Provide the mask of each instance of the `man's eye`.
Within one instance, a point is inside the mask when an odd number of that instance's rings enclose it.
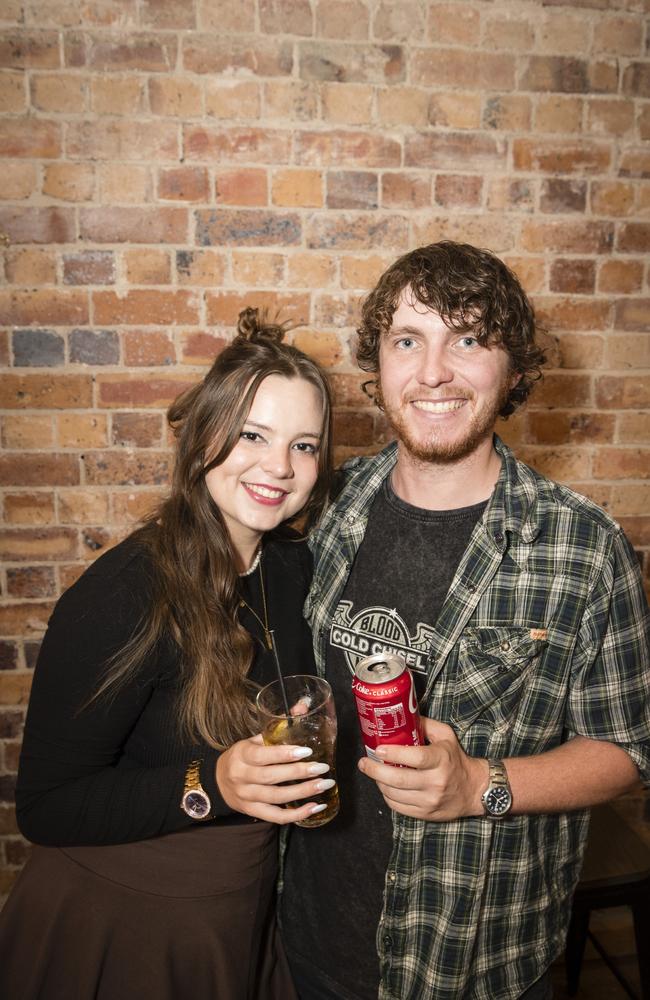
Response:
[[[412,338],[408,337],[404,337],[396,341],[396,346],[401,349],[408,350],[414,346],[415,342]]]
[[[460,339],[459,343],[461,347],[466,348],[471,348],[479,344],[476,338],[472,336],[465,336]]]

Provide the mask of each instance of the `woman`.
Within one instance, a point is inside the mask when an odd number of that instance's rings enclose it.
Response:
[[[237,338],[219,356],[202,382],[178,398],[167,413],[179,441],[171,495],[143,527],[100,558],[58,602],[45,637],[34,678],[18,778],[17,809],[20,830],[36,847],[0,917],[0,995],[14,1000],[192,998],[200,1000],[291,1000],[295,995],[276,933],[274,901],[278,827],[318,812],[313,796],[333,783],[300,747],[264,747],[255,725],[254,692],[277,674],[270,632],[285,674],[313,670],[310,634],[300,614],[311,571],[307,547],[285,525],[323,505],[328,488],[330,400],[325,378],[315,362],[282,341],[282,327],[261,324],[254,309],[241,313]],[[296,808],[282,805],[297,798],[306,801]]]

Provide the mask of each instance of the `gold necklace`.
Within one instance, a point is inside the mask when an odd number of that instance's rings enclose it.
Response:
[[[263,630],[267,648],[271,651],[273,650],[273,645],[271,633],[269,627],[267,604],[265,594],[265,587],[262,566],[262,561],[260,557],[258,565],[260,578],[260,585],[263,607],[264,621],[244,598],[240,596],[240,607],[246,607],[259,623]]]

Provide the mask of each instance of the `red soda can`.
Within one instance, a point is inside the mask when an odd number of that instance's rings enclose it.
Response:
[[[367,755],[374,759],[379,759],[375,753],[376,747],[383,744],[406,746],[424,746],[425,741],[418,709],[415,688],[411,673],[402,657],[386,653],[378,653],[360,660],[355,667],[355,674],[352,685],[363,741]]]

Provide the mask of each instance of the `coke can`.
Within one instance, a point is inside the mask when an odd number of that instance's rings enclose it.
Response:
[[[352,686],[366,755],[377,760],[376,747],[383,744],[406,746],[423,746],[425,743],[412,674],[401,656],[385,653],[378,653],[360,660],[356,666]]]

